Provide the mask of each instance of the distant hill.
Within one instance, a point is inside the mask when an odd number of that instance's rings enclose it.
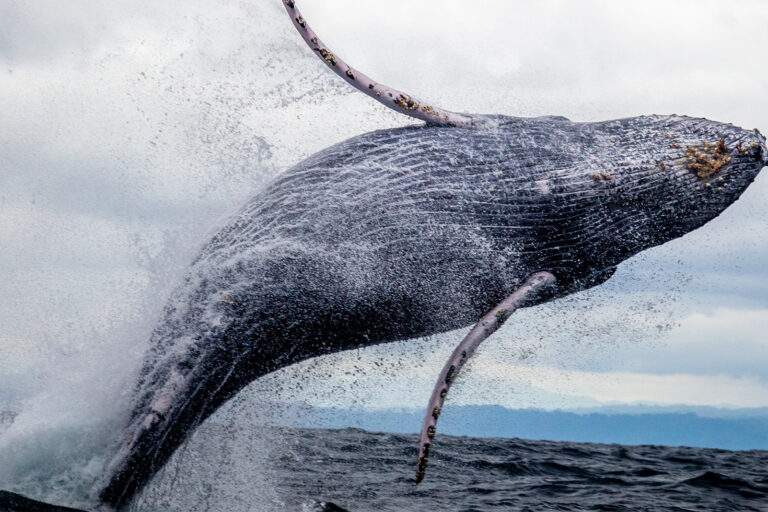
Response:
[[[579,414],[588,414],[592,413],[605,414],[629,414],[633,415],[644,414],[668,414],[691,413],[701,417],[712,418],[757,418],[761,417],[768,418],[768,407],[752,408],[727,408],[708,406],[680,405],[625,404],[616,404],[597,407],[586,407],[571,409],[567,411]]]
[[[643,412],[647,410],[654,411],[654,407],[642,406],[633,411],[631,406],[621,406],[622,413],[600,412],[574,412],[527,409],[519,410],[490,405],[482,406],[450,406],[445,408],[438,427],[438,432],[455,435],[465,435],[477,437],[500,437],[560,441],[614,443],[634,445],[644,444],[717,448],[734,450],[755,449],[768,449],[768,417],[762,409],[740,411],[724,409],[720,418],[716,408],[701,408],[701,415],[694,412]],[[332,429],[355,427],[371,431],[402,433],[419,432],[424,412],[419,410],[382,410],[315,408],[305,405],[281,405],[281,418],[277,423],[299,427]]]

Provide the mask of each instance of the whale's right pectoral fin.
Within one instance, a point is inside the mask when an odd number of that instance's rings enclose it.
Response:
[[[416,484],[424,479],[429,454],[436,431],[436,424],[444,403],[447,393],[462,367],[471,356],[479,345],[502,325],[516,309],[530,302],[542,293],[553,289],[556,279],[554,275],[548,272],[538,272],[528,277],[523,284],[482,318],[478,323],[455,349],[440,374],[429,401],[420,437],[420,448],[416,478]]]
[[[0,512],[87,512],[82,510],[66,507],[47,504],[42,502],[30,499],[18,494],[6,491],[0,491]]]
[[[481,121],[475,117],[468,115],[449,111],[419,100],[405,93],[376,82],[358,70],[350,66],[324,44],[310,27],[296,5],[296,0],[283,0],[284,5],[295,27],[308,46],[312,49],[314,53],[328,65],[331,70],[355,88],[388,107],[402,114],[422,120],[432,125],[472,128],[480,125]]]

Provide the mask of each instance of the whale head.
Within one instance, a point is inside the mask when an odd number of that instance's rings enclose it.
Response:
[[[671,236],[679,236],[695,229],[716,217],[739,198],[768,162],[765,137],[756,130],[744,130],[731,125],[709,121],[705,123],[683,123],[678,130],[670,130],[671,136],[680,140],[674,147],[685,153],[666,164],[667,169],[659,169],[659,178],[667,183],[661,185],[660,190],[666,193],[667,204],[661,205],[658,214],[666,220]],[[650,200],[648,205],[655,210],[659,206]]]
[[[579,181],[571,177],[563,203],[588,214],[566,227],[579,237],[581,248],[587,253],[591,268],[616,265],[637,252],[664,243],[694,230],[715,218],[738,199],[768,162],[766,139],[756,130],[745,130],[729,124],[682,116],[643,116],[600,123],[582,123],[574,132],[566,134],[568,147],[579,154]]]

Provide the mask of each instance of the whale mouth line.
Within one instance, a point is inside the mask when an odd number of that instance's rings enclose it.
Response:
[[[755,129],[754,132],[758,140],[758,149],[761,153],[760,157],[760,161],[762,162],[764,166],[768,166],[768,146],[766,140],[766,138],[759,130]]]

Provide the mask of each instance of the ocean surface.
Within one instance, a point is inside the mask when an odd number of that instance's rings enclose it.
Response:
[[[602,444],[438,436],[424,483],[417,486],[414,482],[417,452],[417,436],[375,433],[355,429],[331,430],[280,428],[271,433],[275,441],[270,462],[263,466],[264,475],[274,487],[272,501],[277,509],[307,512],[332,511],[366,512],[371,511],[457,511],[466,512],[504,510],[527,511],[768,511],[768,451],[739,451],[678,447],[606,445]],[[163,510],[156,496],[134,510]],[[219,500],[198,510],[227,510],[229,506]],[[254,495],[252,504],[241,508],[257,511],[265,509]]]

